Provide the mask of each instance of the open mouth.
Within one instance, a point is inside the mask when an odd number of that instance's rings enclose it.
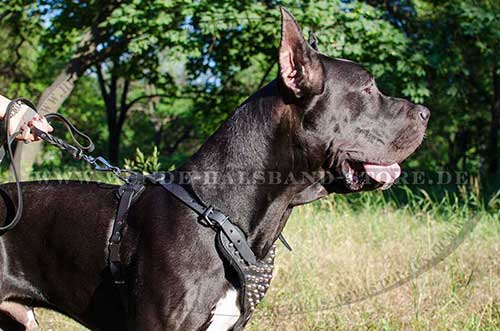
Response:
[[[341,171],[347,184],[352,188],[356,190],[361,189],[364,185],[369,183],[370,181],[375,182],[377,188],[386,189],[393,185],[401,174],[401,169],[398,163],[386,164],[388,165],[349,160],[344,160],[341,164]]]

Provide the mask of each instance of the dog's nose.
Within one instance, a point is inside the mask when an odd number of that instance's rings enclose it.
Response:
[[[430,110],[427,108],[423,106],[419,105],[416,109],[421,120],[426,123],[429,119],[430,115]]]

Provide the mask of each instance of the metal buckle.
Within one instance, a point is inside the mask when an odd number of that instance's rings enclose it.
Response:
[[[208,218],[211,213],[213,213],[214,207],[210,205],[210,206],[205,209],[203,213],[203,214],[200,215],[199,220],[201,224],[205,226],[212,227],[214,226],[214,222]],[[203,221],[205,222],[202,222]]]
[[[120,248],[120,244],[118,243],[116,243],[110,242],[108,246],[109,252],[109,261],[110,263],[117,262],[121,262],[120,257],[120,251],[119,253]]]

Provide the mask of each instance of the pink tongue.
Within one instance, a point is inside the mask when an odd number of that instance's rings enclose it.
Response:
[[[380,183],[387,183],[391,184],[401,175],[401,170],[400,166],[396,163],[386,166],[374,164],[365,163],[364,166],[365,171],[369,177]]]

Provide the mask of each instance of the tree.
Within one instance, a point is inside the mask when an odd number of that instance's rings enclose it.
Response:
[[[172,97],[176,95],[176,87],[169,73],[163,70],[162,61],[171,57],[175,59],[176,47],[182,44],[185,32],[182,27],[184,17],[183,10],[190,10],[188,5],[183,7],[176,3],[159,1],[135,1],[130,3],[93,1],[82,3],[70,1],[45,1],[44,5],[52,12],[57,10],[58,14],[51,19],[53,27],[48,34],[46,47],[59,52],[64,56],[65,45],[74,43],[72,36],[75,30],[91,29],[95,46],[95,53],[88,73],[96,75],[107,114],[107,123],[109,132],[108,147],[109,158],[113,163],[118,161],[121,136],[124,124],[129,115],[130,110],[140,102],[147,102],[149,98],[162,97]],[[153,84],[158,91],[152,95],[143,93],[142,88],[146,84]],[[95,21],[92,17],[99,17]]]
[[[92,46],[80,71],[84,79],[74,92],[81,99],[69,98],[72,109],[63,106],[64,111],[74,116],[94,136],[107,141],[109,155],[115,163],[120,155],[130,156],[137,146],[147,151],[157,144],[165,163],[181,163],[245,98],[276,77],[276,51],[279,41],[279,4],[289,8],[304,27],[304,32],[313,31],[318,35],[320,51],[330,56],[346,58],[362,63],[372,72],[382,90],[388,94],[410,98],[417,103],[424,103],[433,110],[423,153],[418,153],[409,160],[407,166],[431,169],[471,169],[491,174],[498,171],[499,97],[499,5],[497,1],[481,0],[438,1],[424,0],[350,1],[346,0],[292,1],[242,1],[238,2],[206,0],[193,2],[135,1],[93,1],[43,0],[36,7],[22,0],[5,0],[18,17],[37,18],[36,33],[23,33],[29,43],[23,41],[19,65],[0,65],[0,70],[13,69],[19,73],[7,77],[20,86],[29,87],[31,96],[41,92],[64,66],[81,51],[79,44],[86,31],[90,32]],[[94,112],[102,104],[87,92],[100,94],[106,117],[102,124],[89,119],[102,117]],[[29,44],[33,44],[34,55],[22,51]],[[17,35],[7,40],[14,45],[22,40]],[[20,71],[28,78],[24,85]],[[93,104],[94,115],[86,108]]]
[[[91,33],[87,32],[84,35],[77,52],[64,69],[59,74],[53,83],[46,89],[43,92],[37,103],[37,110],[42,116],[51,113],[57,113],[59,109],[72,92],[76,82],[84,72],[85,68],[89,65],[90,60],[89,55],[95,52],[95,46],[92,42]],[[15,150],[15,154],[13,162],[17,170],[20,169],[19,176],[22,179],[27,177],[38,155],[42,149],[40,144],[28,144],[18,143]]]
[[[431,1],[417,1],[418,16],[415,23],[419,27],[414,37],[416,47],[421,48],[428,61],[427,69],[432,94],[429,100],[431,107],[438,110],[433,122],[441,127],[435,131],[448,141],[449,169],[455,169],[460,159],[464,170],[482,168],[493,176],[498,170],[498,159],[500,152],[498,143],[499,115],[496,105],[498,99],[496,91],[498,64],[500,60],[500,29],[500,13],[498,3],[490,1],[479,1],[460,0],[435,3]]]

